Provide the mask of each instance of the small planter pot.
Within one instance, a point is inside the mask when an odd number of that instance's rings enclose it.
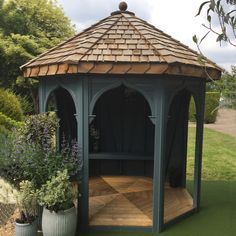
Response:
[[[15,235],[18,236],[37,236],[37,220],[34,221],[34,222],[30,224],[31,223],[24,223],[26,224],[17,223],[16,221],[15,226]]]
[[[77,208],[73,207],[69,209],[68,210],[56,212],[52,211],[47,210],[49,209],[44,208],[43,212],[42,221],[42,227],[43,235],[46,236],[74,236],[76,231],[76,209]]]

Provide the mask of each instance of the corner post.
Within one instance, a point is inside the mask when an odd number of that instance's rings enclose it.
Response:
[[[163,230],[164,222],[164,166],[164,153],[166,122],[165,96],[163,91],[157,91],[156,94],[156,109],[155,132],[155,140],[154,145],[155,143],[154,152],[154,166],[153,187],[153,232],[160,232]]]
[[[77,97],[80,99],[79,104],[80,111],[79,114],[80,119],[78,131],[78,138],[79,144],[82,150],[81,150],[83,161],[83,166],[81,176],[81,182],[79,187],[79,191],[81,195],[79,199],[78,223],[79,229],[80,231],[84,231],[87,230],[89,222],[89,215],[88,217],[89,209],[89,191],[88,186],[89,182],[89,172],[88,174],[89,166],[89,149],[88,140],[89,142],[88,131],[89,124],[88,109],[89,100],[88,91],[88,81],[86,77],[81,79],[82,80],[80,84],[79,96]]]
[[[199,210],[200,204],[201,181],[202,161],[202,153],[203,139],[204,123],[204,119],[205,99],[205,90],[206,82],[202,81],[200,86],[199,87],[199,95],[197,98],[197,102],[196,129],[196,139],[195,150],[195,154],[194,183],[194,196],[193,205],[197,212]]]

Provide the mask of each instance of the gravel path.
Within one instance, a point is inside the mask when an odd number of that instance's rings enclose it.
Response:
[[[204,127],[207,128],[213,129],[220,132],[236,137],[236,110],[230,109],[220,109],[218,112],[217,120],[216,120],[215,124],[205,124]]]

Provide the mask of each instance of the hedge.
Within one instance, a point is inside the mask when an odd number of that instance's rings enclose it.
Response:
[[[1,112],[12,119],[18,121],[22,121],[23,117],[23,113],[20,102],[19,101],[16,95],[8,90],[0,89],[0,112]]]
[[[1,134],[6,136],[10,134],[10,131],[9,130],[4,127],[6,126],[0,125],[0,136]]]
[[[220,93],[218,92],[208,92],[206,93],[205,104],[205,110],[204,119],[204,123],[215,123],[218,111],[220,97]],[[195,104],[193,98],[191,98],[189,112],[189,119],[191,122],[195,122],[195,115],[196,113],[195,108]]]
[[[11,130],[13,128],[17,128],[19,127],[24,123],[16,121],[7,116],[1,112],[0,113],[0,126],[2,126],[6,128],[4,129]]]

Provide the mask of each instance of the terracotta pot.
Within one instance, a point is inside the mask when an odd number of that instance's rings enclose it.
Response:
[[[43,235],[46,236],[74,236],[76,231],[76,224],[77,220],[76,215],[76,209],[77,208],[73,207],[67,210],[58,212],[50,211],[44,207],[43,211],[42,222],[42,227]]]

